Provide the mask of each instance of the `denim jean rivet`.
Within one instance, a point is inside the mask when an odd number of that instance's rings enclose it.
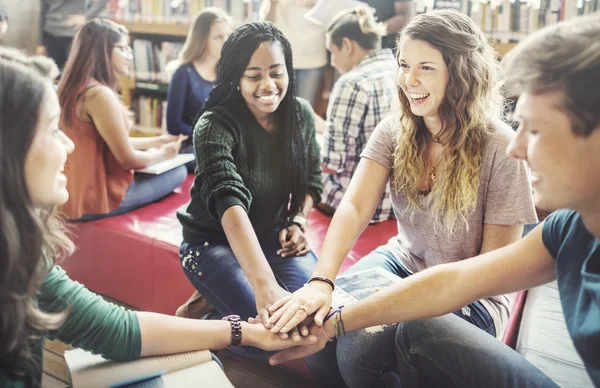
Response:
[[[198,276],[202,276],[202,272],[200,272],[202,271],[198,272]]]
[[[210,244],[207,242],[205,242],[204,245],[206,247]]]

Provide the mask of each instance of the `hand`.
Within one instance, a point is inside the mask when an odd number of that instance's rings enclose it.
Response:
[[[317,337],[316,343],[310,345],[296,347],[279,352],[272,356],[269,360],[270,365],[274,366],[291,360],[307,357],[320,351],[325,347],[330,338],[334,338],[335,334],[335,329],[331,320],[329,320],[322,326],[318,326],[315,324],[311,325],[309,329],[309,339],[313,336]]]
[[[165,144],[179,140],[179,137],[182,136],[184,137],[183,141],[185,141],[188,137],[189,136],[177,135],[179,136],[168,134],[164,134],[162,135],[157,136],[153,139],[156,145],[153,147],[159,147],[164,144]]]
[[[296,342],[289,338],[283,339],[278,335],[266,329],[260,320],[250,318],[248,323],[242,321],[242,344],[256,347],[268,351],[274,351],[286,349],[296,346],[316,345],[318,338],[314,335],[309,335],[305,337],[302,337]]]
[[[270,314],[269,309],[274,303],[281,300],[285,300],[291,297],[291,294],[277,285],[267,288],[261,292],[256,292],[256,304],[258,315],[255,320],[262,322],[266,329],[271,329],[271,325],[269,323]],[[303,322],[299,322],[296,326],[293,327],[285,333],[280,333],[280,337],[284,339],[290,336],[294,342],[298,342],[302,336],[308,335],[308,329]]]
[[[179,152],[180,151],[182,142],[186,139],[187,139],[187,136],[185,136],[179,135],[175,141],[172,141],[168,143],[163,144],[160,148],[160,150],[164,155],[166,160],[175,157]]]
[[[325,318],[331,307],[332,295],[332,289],[330,285],[321,281],[313,281],[295,292],[290,296],[280,300],[269,308],[269,312],[271,316],[268,321],[268,325],[274,333],[286,333],[297,325],[306,320],[306,318],[315,313],[314,319],[316,326],[322,326]]]
[[[285,228],[282,229],[279,234],[279,238],[282,248],[276,252],[283,257],[296,256],[303,256],[310,252],[310,248],[304,234],[298,225],[293,224]]]
[[[69,15],[67,18],[67,26],[72,27],[79,28],[83,26],[86,22],[86,16],[84,15]]]
[[[48,54],[45,46],[43,45],[37,45],[37,46],[35,51],[36,55],[48,56]]]

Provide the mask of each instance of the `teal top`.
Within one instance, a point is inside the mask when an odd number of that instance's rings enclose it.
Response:
[[[559,210],[548,217],[545,222],[543,230],[543,241],[550,254],[556,259],[556,274],[561,303],[568,331],[589,375],[595,386],[600,386],[600,242],[593,234],[589,232],[584,224],[580,214],[571,210]]]
[[[141,333],[136,313],[106,301],[99,296],[86,289],[83,285],[70,279],[62,268],[53,265],[38,294],[38,305],[41,311],[48,312],[59,312],[68,307],[68,316],[62,326],[56,331],[49,333],[46,338],[59,340],[74,347],[81,348],[103,356],[108,359],[120,361],[134,360],[140,358],[141,348]],[[43,338],[36,340],[34,355],[36,363],[36,377],[41,384],[42,369]],[[24,387],[23,382],[12,380],[0,372],[0,387]]]
[[[208,111],[203,114],[196,124],[193,134],[193,140],[197,164],[195,180],[191,192],[191,200],[185,209],[178,212],[178,217],[183,227],[184,242],[198,244],[210,241],[227,242],[220,220],[223,214],[230,206],[239,205],[246,211],[256,233],[259,237],[268,231],[277,228],[286,204],[281,200],[287,196],[283,182],[282,151],[279,136],[270,134],[259,123],[244,103],[233,104],[235,119],[217,111]],[[301,99],[296,99],[299,122],[306,150],[307,172],[307,188],[315,203],[320,203],[323,188],[320,161],[320,150],[316,139],[314,113],[309,103]]]

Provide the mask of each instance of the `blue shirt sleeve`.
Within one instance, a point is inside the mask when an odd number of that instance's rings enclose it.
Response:
[[[185,105],[185,100],[189,84],[189,78],[187,70],[184,66],[181,66],[174,74],[169,85],[167,100],[167,115],[166,119],[168,132],[174,135],[178,135],[181,134],[190,136],[192,132],[192,126],[185,123],[183,120]]]
[[[576,211],[565,209],[561,209],[551,214],[544,222],[542,233],[543,242],[546,248],[555,260],[559,252],[559,250],[578,215]]]

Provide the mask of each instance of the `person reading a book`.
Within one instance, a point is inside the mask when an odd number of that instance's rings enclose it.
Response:
[[[290,44],[283,34],[270,22],[255,22],[242,25],[225,42],[217,73],[216,84],[200,114],[193,131],[197,173],[191,192],[191,202],[177,215],[183,227],[183,242],[180,248],[181,265],[189,280],[221,316],[236,313],[245,319],[259,315],[266,321],[269,317],[267,308],[281,298],[302,287],[311,275],[317,260],[306,240],[307,224],[306,218],[314,203],[320,202],[322,188],[319,149],[315,134],[314,113],[309,103],[295,96],[295,83]],[[238,351],[245,356],[267,358],[264,352]],[[307,332],[304,326],[300,334],[296,328],[289,333],[295,341]]]
[[[512,349],[449,313],[478,299],[535,287],[556,280],[567,329],[593,385],[600,386],[600,113],[600,89],[588,87],[600,83],[600,14],[576,18],[532,33],[503,58],[504,82],[508,92],[519,97],[515,114],[519,126],[506,151],[512,158],[525,162],[531,171],[535,202],[542,209],[557,210],[522,239],[505,247],[470,259],[429,268],[360,302],[341,308],[326,323],[318,345],[301,352],[280,353],[271,360],[273,364],[304,356],[321,349],[330,337],[336,336],[336,321],[340,340],[348,336],[343,334],[371,326],[400,322],[390,340],[395,348],[396,364],[392,367],[402,375],[402,386],[509,387],[557,387],[547,376]],[[345,240],[328,234],[327,252],[337,255],[333,242]],[[310,329],[316,333],[320,328],[316,325]],[[515,210],[507,205],[507,213]]]
[[[192,23],[185,42],[179,54],[179,67],[173,75],[169,84],[166,116],[168,132],[173,135],[184,135],[189,137],[182,145],[180,153],[193,153],[192,136],[193,123],[207,99],[210,92],[214,86],[216,78],[217,65],[221,56],[222,47],[232,30],[230,18],[223,10],[213,7],[209,7],[204,9],[197,15]],[[187,165],[188,171],[193,172],[195,162],[191,162]]]
[[[64,172],[68,179],[69,199],[60,209],[71,220],[86,221],[125,213],[153,202],[167,195],[182,184],[188,174],[186,168],[182,165],[158,175],[134,173],[135,169],[141,169],[176,156],[186,136],[165,135],[147,138],[133,138],[128,135],[132,125],[130,114],[117,96],[118,76],[128,75],[132,59],[132,51],[129,45],[128,32],[123,26],[106,19],[93,19],[85,24],[77,34],[58,88],[58,96],[62,110],[60,124],[63,130],[75,144],[75,150],[69,156]]]
[[[398,41],[398,81],[401,112],[382,120],[368,141],[354,176],[333,218],[322,247],[319,261],[309,284],[269,308],[274,332],[288,332],[290,328],[314,313],[317,325],[321,325],[330,309],[333,282],[342,262],[371,219],[387,183],[391,182],[393,207],[398,221],[398,235],[350,268],[352,272],[380,266],[403,278],[438,265],[459,261],[503,247],[521,238],[524,224],[537,222],[528,174],[524,163],[506,156],[506,147],[515,135],[513,130],[501,120],[503,101],[498,80],[498,65],[494,51],[483,33],[468,16],[455,11],[445,10],[419,15],[408,24]],[[337,344],[338,364],[345,383],[350,386],[381,387],[388,374],[405,379],[404,371],[398,371],[394,341],[398,325],[389,325],[377,331],[357,331],[340,339]],[[501,336],[508,318],[509,304],[506,296],[498,293],[455,308],[447,320],[448,326],[459,332],[471,325],[485,332],[492,338]],[[445,289],[434,286],[438,293],[446,293]],[[331,357],[335,357],[335,348],[330,345]],[[419,302],[428,305],[427,299],[421,298]]]
[[[74,144],[58,127],[60,112],[59,102],[49,75],[53,69],[40,61],[25,61],[16,56],[10,59],[0,58],[0,159],[3,167],[0,171],[0,340],[0,387],[40,387],[42,372],[42,341],[44,337],[54,339],[100,354],[111,360],[132,360],[147,356],[170,354],[205,349],[222,349],[232,345],[258,346],[266,350],[282,349],[290,346],[311,344],[316,341],[315,336],[302,337],[296,342],[272,333],[261,324],[248,324],[231,315],[226,321],[200,321],[146,312],[134,312],[107,302],[78,283],[70,280],[64,271],[54,263],[54,258],[71,250],[72,244],[64,233],[64,228],[54,209],[68,200],[67,181],[64,170],[68,154],[73,152]]]
[[[317,207],[330,216],[334,213],[346,191],[360,159],[360,155],[377,125],[385,117],[399,109],[395,79],[399,68],[391,49],[381,49],[381,38],[384,33],[383,25],[376,22],[371,11],[366,6],[359,6],[349,10],[340,12],[327,28],[327,36],[328,48],[331,53],[331,63],[342,75],[335,83],[329,99],[321,156],[324,180],[323,200]],[[394,218],[389,185],[386,185],[385,191],[372,217],[374,223]]]

